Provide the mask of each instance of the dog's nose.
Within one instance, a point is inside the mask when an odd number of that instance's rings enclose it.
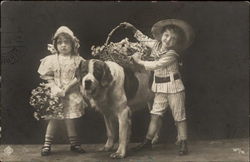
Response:
[[[90,89],[92,82],[91,80],[85,80],[85,89]]]

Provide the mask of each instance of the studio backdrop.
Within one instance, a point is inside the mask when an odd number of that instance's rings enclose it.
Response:
[[[3,3],[1,7],[1,90],[1,143],[8,144],[37,144],[42,143],[45,131],[46,122],[36,120],[33,116],[33,110],[29,103],[30,91],[42,82],[37,71],[41,59],[50,54],[47,49],[47,44],[51,43],[52,35],[59,26],[64,25],[72,29],[80,41],[80,55],[86,59],[91,59],[91,45],[104,45],[109,32],[116,26],[122,22],[128,22],[134,25],[145,34],[152,37],[151,30],[152,25],[158,21],[170,18],[181,19],[187,22],[193,27],[195,34],[195,39],[193,43],[183,54],[183,66],[181,70],[186,91],[186,106],[188,126],[189,130],[188,135],[191,140],[237,138],[248,137],[249,103],[249,77],[248,73],[249,45],[249,6],[244,2],[107,2],[103,1],[97,2],[41,2],[13,2]],[[79,119],[77,127],[83,143],[104,143],[106,138],[104,119],[101,114],[88,107],[85,115]],[[132,117],[132,129],[131,142],[137,142],[142,141],[146,133],[150,116],[147,108],[134,113]],[[163,118],[163,126],[160,138],[162,142],[171,142],[175,140],[176,132],[173,119],[169,111]],[[131,31],[127,29],[119,29],[112,35],[111,42],[117,42],[126,37],[131,41],[136,41]],[[58,127],[57,136],[57,143],[66,143],[67,139],[64,126]]]

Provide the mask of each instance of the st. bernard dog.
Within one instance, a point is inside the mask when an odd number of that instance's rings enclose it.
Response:
[[[111,61],[104,61],[106,62],[94,59],[90,59],[92,60],[82,61],[79,66],[79,70],[78,75],[80,75],[81,81],[81,87],[83,95],[90,101],[91,107],[95,108],[103,114],[105,122],[107,134],[107,141],[102,150],[105,151],[109,151],[113,148],[115,137],[115,119],[118,119],[119,127],[119,143],[118,148],[116,152],[109,155],[113,158],[124,158],[126,155],[126,150],[130,135],[131,131],[131,112],[137,108],[141,108],[138,105],[137,107],[134,105],[143,104],[152,101],[154,97],[149,85],[150,77],[150,72],[144,71],[132,73],[122,67],[116,63]]]

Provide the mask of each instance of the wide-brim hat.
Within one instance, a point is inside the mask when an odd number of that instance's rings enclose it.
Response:
[[[184,21],[183,20],[175,19],[164,19],[166,20],[159,21],[153,25],[151,31],[155,39],[157,39],[159,41],[161,40],[162,34],[164,27],[168,26],[169,25],[174,25],[180,28],[184,33],[185,37],[184,41],[179,48],[181,49],[179,50],[183,50],[189,47],[192,43],[194,39],[194,32],[191,26]]]

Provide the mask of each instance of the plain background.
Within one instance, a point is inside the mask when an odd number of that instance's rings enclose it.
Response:
[[[249,133],[248,123],[249,119],[249,65],[249,4],[245,2],[103,2],[43,2],[4,2],[1,6],[2,42],[1,46],[2,54],[5,58],[1,65],[2,80],[1,93],[1,115],[2,135],[1,142],[9,144],[38,144],[43,142],[46,123],[42,121],[36,121],[33,117],[33,110],[29,103],[30,91],[41,82],[37,70],[41,59],[49,54],[46,48],[58,26],[65,25],[72,29],[81,42],[80,55],[87,59],[92,58],[90,54],[92,45],[103,45],[109,32],[118,24],[125,21],[132,23],[145,34],[151,37],[150,31],[153,24],[160,20],[171,18],[181,19],[189,23],[194,29],[196,36],[193,45],[183,53],[183,79],[186,89],[186,107],[190,140],[222,139],[248,137]],[[83,143],[104,143],[106,138],[104,121],[101,115],[92,109],[88,109],[85,116],[79,119],[78,128]],[[149,110],[145,109],[134,113],[131,141],[136,142],[141,141],[145,136],[149,119]],[[168,111],[164,117],[164,123],[161,134],[161,142],[175,142],[176,132],[172,116]],[[131,31],[120,29],[110,39],[115,42],[127,37],[134,42]],[[56,143],[68,143],[65,129],[62,124],[58,129]],[[10,63],[5,59],[13,53],[7,51],[18,45],[21,46],[15,54],[14,62]]]

